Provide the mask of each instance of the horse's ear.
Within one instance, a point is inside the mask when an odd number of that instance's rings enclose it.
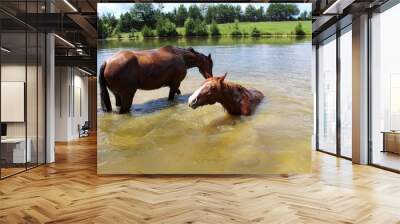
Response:
[[[220,79],[220,80],[222,83],[225,79],[227,75],[227,71]]]
[[[189,47],[188,50],[193,53],[195,53],[195,50],[191,47]]]
[[[209,60],[211,60],[211,54],[209,54],[208,57]]]

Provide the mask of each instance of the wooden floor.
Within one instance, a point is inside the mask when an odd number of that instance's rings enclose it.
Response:
[[[400,223],[400,175],[372,167],[353,165],[348,161],[321,153],[313,152],[313,173],[300,175],[230,176],[96,176],[96,139],[92,137],[81,141],[57,146],[57,163],[37,168],[0,181],[0,223],[178,223],[386,223]]]

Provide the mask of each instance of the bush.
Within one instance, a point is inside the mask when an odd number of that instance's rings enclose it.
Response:
[[[151,28],[145,25],[142,30],[141,32],[142,32],[143,37],[153,37],[155,36],[154,33]]]
[[[175,24],[170,21],[169,19],[165,18],[163,18],[158,21],[156,25],[156,31],[158,36],[161,37],[167,37],[176,36],[178,35]]]
[[[255,26],[251,32],[251,36],[254,37],[260,37],[261,36],[261,32],[262,31],[258,30]]]
[[[135,35],[136,29],[132,28],[130,31],[130,34],[129,32],[128,38],[134,38],[137,36]]]
[[[216,24],[215,20],[213,20],[210,26],[210,32],[211,36],[219,36],[220,34],[220,33],[217,23]]]
[[[238,21],[239,20],[235,20],[235,22],[233,30],[231,33],[232,36],[238,36],[242,35],[242,33],[239,28]]]
[[[196,34],[196,26],[195,22],[192,18],[188,17],[190,18],[186,19],[185,24],[184,22],[185,34],[187,36],[195,36]]]
[[[297,26],[295,28],[295,33],[296,35],[300,35],[301,36],[306,35],[306,33],[303,29],[302,24],[299,22]]]
[[[207,26],[205,22],[198,19],[197,21],[196,19],[195,26],[195,32],[196,36],[206,36],[208,35]]]
[[[120,39],[122,38],[121,32],[120,34],[118,31],[117,36],[117,38]]]
[[[206,36],[208,35],[207,26],[205,22],[200,20],[200,19],[195,20],[191,18],[188,18],[185,22],[184,26],[185,28],[185,35],[188,36]]]

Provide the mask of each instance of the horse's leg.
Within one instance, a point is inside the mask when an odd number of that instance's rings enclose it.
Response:
[[[121,106],[121,97],[118,93],[117,95],[117,92],[112,91],[113,94],[115,98],[115,103],[117,108],[118,106],[117,110],[118,112],[118,108],[122,107]]]
[[[174,100],[175,91],[171,86],[170,89],[168,99],[170,101]]]
[[[179,94],[181,93],[179,89],[180,83],[176,84],[172,84],[170,87],[169,96],[168,95],[168,100],[172,101],[174,98],[175,94]]]
[[[119,95],[115,94],[116,102],[116,106],[121,107],[121,97]]]
[[[136,90],[137,89],[133,90],[133,91],[121,96],[120,98],[121,100],[121,105],[120,109],[119,114],[127,113],[131,111],[130,110],[132,103],[134,95],[135,95]]]

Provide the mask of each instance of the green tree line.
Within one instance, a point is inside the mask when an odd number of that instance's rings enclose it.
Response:
[[[183,4],[169,12],[162,12],[162,4],[157,5],[149,3],[136,3],[130,8],[128,12],[121,14],[120,18],[116,18],[114,15],[108,14],[101,16],[98,20],[98,30],[99,38],[106,38],[114,34],[125,32],[135,33],[136,32],[142,32],[143,36],[177,36],[176,27],[185,27],[185,35],[190,36],[215,35],[219,35],[218,24],[238,22],[284,21],[303,20],[311,20],[311,12],[303,11],[301,13],[296,4],[276,3],[269,4],[267,8],[261,7],[257,8],[250,3],[243,11],[240,6],[229,4],[206,4],[198,5],[194,4],[187,7]],[[209,31],[207,25],[210,25]]]

